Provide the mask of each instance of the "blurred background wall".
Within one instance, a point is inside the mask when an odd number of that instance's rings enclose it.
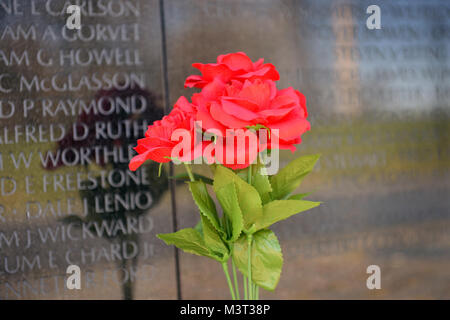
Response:
[[[277,290],[263,293],[262,298],[274,299],[415,298],[450,298],[450,143],[449,139],[450,83],[449,79],[450,7],[448,1],[211,0],[148,0],[74,1],[82,6],[82,31],[65,30],[67,1],[0,1],[0,75],[4,90],[0,92],[0,174],[2,190],[0,201],[0,299],[163,299],[215,299],[228,298],[225,281],[218,263],[172,250],[156,238],[156,233],[169,232],[175,227],[193,227],[199,216],[186,186],[167,179],[172,173],[167,166],[158,180],[158,165],[150,164],[136,176],[127,176],[127,151],[143,133],[147,124],[167,113],[180,95],[188,96],[195,91],[183,88],[184,78],[193,73],[192,62],[213,63],[219,54],[244,51],[255,61],[261,57],[278,67],[281,78],[279,87],[292,86],[306,95],[312,128],[295,154],[282,152],[281,167],[299,155],[322,153],[320,162],[298,191],[315,191],[309,198],[323,201],[324,205],[275,226],[286,261]],[[65,271],[70,261],[80,265],[84,275],[82,290],[64,290]],[[374,264],[381,267],[382,290],[366,289],[366,267]],[[367,6],[374,4],[381,8],[381,30],[367,29]],[[129,203],[106,210],[106,197],[119,195]],[[47,152],[59,152],[66,160],[43,164]],[[92,134],[99,125],[111,126],[111,133],[106,138]],[[51,142],[51,125],[57,126],[55,135],[65,130],[64,140]],[[79,141],[73,138],[73,125],[81,135],[86,126],[91,133]],[[27,130],[44,133],[34,141],[25,134]],[[70,81],[77,84],[70,90],[57,89]],[[29,163],[15,163],[21,153]],[[35,105],[25,116],[23,106]],[[88,149],[90,161],[81,161]],[[143,202],[137,208],[131,199]],[[207,167],[195,169],[208,173]],[[9,116],[12,104],[16,111]]]

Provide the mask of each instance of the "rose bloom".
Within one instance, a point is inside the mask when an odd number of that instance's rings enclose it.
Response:
[[[264,63],[264,59],[260,59],[253,63],[250,58],[243,52],[237,52],[224,55],[219,55],[216,63],[209,64],[195,63],[191,65],[198,69],[203,75],[192,75],[187,78],[185,82],[185,87],[193,88],[191,87],[203,88],[214,81],[219,81],[226,84],[232,80],[236,80],[240,81],[260,79],[263,80],[279,80],[279,74],[274,65],[268,63]]]
[[[181,162],[193,160],[200,147],[200,154],[207,158],[208,163],[217,162],[235,170],[248,167],[257,157],[258,153],[267,148],[289,149],[294,153],[296,144],[301,143],[301,135],[311,128],[307,119],[306,99],[303,94],[292,88],[278,89],[274,81],[279,80],[279,74],[272,64],[264,63],[263,58],[253,63],[245,53],[239,52],[219,56],[215,64],[206,64],[196,63],[192,65],[201,71],[202,75],[193,75],[186,78],[185,86],[201,88],[201,92],[192,95],[192,105],[184,96],[178,100],[171,113],[160,121],[156,121],[146,132],[146,138],[138,140],[138,145],[135,149],[139,154],[130,161],[130,170],[136,170],[147,158],[159,162],[169,162],[179,141],[172,141],[172,134],[179,129],[183,129],[191,134],[190,141],[184,143],[183,152],[177,157]],[[202,130],[215,136],[214,142],[198,142],[195,121],[199,121]],[[269,129],[268,140],[260,139],[262,135],[251,132],[252,128],[256,129],[265,128]],[[272,146],[270,139],[276,136],[279,143]],[[236,132],[229,132],[234,129],[240,129]]]
[[[233,129],[254,127],[258,125],[271,129],[271,135],[276,135],[279,139],[279,145],[274,147],[281,149],[290,149],[293,153],[296,149],[294,145],[301,143],[301,135],[311,128],[307,120],[306,97],[297,90],[290,88],[278,90],[274,81],[257,79],[243,82],[232,80],[230,85],[216,80],[206,86],[201,93],[193,95],[192,99],[197,111],[196,119],[202,121],[203,130],[214,128],[225,134],[226,129]]]
[[[172,151],[179,142],[171,139],[175,130],[184,130],[188,132],[191,140],[189,143],[191,147],[186,153],[182,153],[179,159],[181,161],[189,161],[194,159],[194,148],[202,145],[195,142],[196,135],[194,133],[195,124],[194,121],[194,114],[195,110],[186,98],[182,96],[178,99],[169,115],[165,116],[160,120],[156,121],[150,126],[145,134],[145,138],[138,140],[138,145],[134,148],[138,155],[131,160],[128,168],[133,171],[137,170],[146,160],[151,160],[162,163],[171,161]]]

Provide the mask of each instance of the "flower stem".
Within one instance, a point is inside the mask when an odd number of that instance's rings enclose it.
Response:
[[[240,300],[240,297],[239,286],[236,271],[235,263],[234,263],[233,259],[231,259],[232,269],[234,281],[235,287],[235,291],[237,299]]]
[[[189,177],[192,182],[196,181],[195,180],[195,179],[189,164],[185,163],[183,163],[185,167]]]
[[[236,300],[235,294],[233,288],[233,287],[230,276],[228,271],[228,267],[227,262],[223,262],[222,265],[227,281],[230,291],[232,299],[232,300]]]
[[[248,236],[248,264],[247,268],[248,276],[248,285],[249,299],[252,300],[253,300],[253,292],[252,273],[252,264],[251,260],[252,250],[252,240],[253,236],[254,235],[250,234]]]
[[[255,296],[254,284],[252,281],[251,288],[252,300],[253,300]]]
[[[248,300],[247,282],[247,279],[245,275],[243,275],[243,279],[244,293],[244,299],[247,300]]]
[[[249,300],[253,300],[253,293],[252,272],[252,264],[251,260],[252,250],[252,243],[253,237],[252,233],[247,235],[248,251],[248,263],[247,267],[248,279],[248,298]],[[248,168],[247,182],[251,185],[252,183],[252,165],[250,164]]]

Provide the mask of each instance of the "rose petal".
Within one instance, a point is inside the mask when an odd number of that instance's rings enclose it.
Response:
[[[289,108],[298,105],[298,100],[289,95],[280,95],[282,96],[277,96],[276,98],[272,100],[270,107],[271,111],[272,110],[284,108]]]
[[[210,108],[211,116],[225,126],[229,128],[243,128],[251,124],[250,122],[239,119],[225,112],[220,104],[213,102]]]
[[[214,129],[219,130],[224,136],[226,129],[227,128],[214,119],[212,117],[210,112],[202,110],[197,111],[197,121],[200,121],[202,129],[207,130]]]
[[[202,89],[201,93],[206,99],[211,100],[215,100],[220,96],[221,96],[225,88],[225,84],[219,78],[215,78],[214,80],[207,85]]]
[[[233,74],[233,71],[227,66],[223,64],[206,64],[196,63],[192,65],[201,71],[203,79],[204,80],[209,82],[214,80],[215,78],[219,78],[220,80],[224,82],[228,82],[230,78]]]
[[[244,79],[253,80],[257,79],[268,80],[279,81],[280,77],[278,72],[273,65],[269,64],[265,64],[261,67],[257,67],[259,68],[254,71],[250,72],[240,75],[237,76],[237,78]]]
[[[192,105],[187,99],[186,97],[182,96],[177,100],[177,101],[174,106],[175,107],[177,107],[181,109],[185,112],[188,113],[192,113],[195,111]]]
[[[208,83],[207,81],[203,80],[203,77],[198,75],[191,75],[186,78],[184,85],[185,88],[191,88],[195,87],[202,88]]]
[[[294,118],[286,119],[282,121],[274,123],[270,123],[265,126],[269,127],[272,131],[274,129],[278,129],[279,133],[278,135],[280,139],[285,140],[291,140],[298,137],[305,132],[310,129],[310,123],[306,119],[302,118]]]
[[[265,108],[270,105],[270,101],[271,89],[269,84],[261,81],[257,80],[253,83],[247,80],[244,84],[243,88],[239,95],[240,98],[246,99],[255,103],[261,108]]]
[[[235,115],[240,118],[244,120],[251,120],[257,118],[258,114],[253,111],[258,111],[258,105],[252,102],[245,99],[235,98],[231,98],[223,97],[221,101],[224,111],[232,115]]]
[[[253,63],[253,69],[255,70],[259,68],[263,65],[264,62],[264,58],[260,58],[260,59]]]
[[[296,109],[296,107],[292,107],[288,108],[274,109],[269,109],[263,110],[259,112],[259,115],[264,118],[268,121],[278,121],[285,117],[287,115],[292,111]]]
[[[239,70],[243,70],[247,71],[252,69],[253,65],[252,61],[251,60],[245,53],[241,52],[236,52],[238,53],[233,53],[224,55],[220,55],[217,59],[218,63],[227,65],[230,69],[234,71]]]
[[[148,159],[147,156],[149,153],[149,151],[145,152],[145,153],[134,156],[131,160],[129,164],[129,168],[131,171],[135,171]]]
[[[295,90],[295,92],[297,95],[299,99],[300,105],[303,111],[303,112],[302,116],[306,118],[308,115],[307,109],[306,106],[306,98],[302,93],[297,90]]]

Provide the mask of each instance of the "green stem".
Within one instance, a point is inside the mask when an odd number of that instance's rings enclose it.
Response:
[[[252,283],[251,292],[252,296],[252,300],[254,300],[255,296],[255,287],[253,281]]]
[[[232,259],[231,260],[233,276],[235,287],[235,292],[238,300],[240,300],[240,296],[239,287],[237,276],[235,264],[232,257]]]
[[[243,275],[243,279],[244,293],[244,299],[247,300],[248,300],[248,296],[247,283],[247,279],[245,275]]]
[[[233,285],[232,285],[230,276],[228,270],[228,266],[226,262],[223,262],[222,265],[227,281],[230,291],[232,299],[232,300],[236,300],[235,294],[233,289]]]
[[[255,299],[258,300],[259,300],[259,286],[255,285],[256,286],[256,290]]]
[[[251,261],[252,249],[252,238],[253,238],[252,234],[248,234],[248,239],[247,237],[248,243],[248,263],[247,267],[248,279],[248,298],[249,300],[253,300],[253,293],[252,272],[252,265]],[[248,168],[247,182],[251,185],[252,183],[252,165],[250,164]]]
[[[195,179],[189,164],[185,163],[184,163],[186,170],[191,181],[194,182],[195,180]]]
[[[252,273],[252,264],[251,260],[252,250],[252,240],[253,236],[254,235],[250,234],[248,236],[248,263],[247,267],[248,277],[248,283],[249,299],[252,300],[253,300],[253,292]]]

